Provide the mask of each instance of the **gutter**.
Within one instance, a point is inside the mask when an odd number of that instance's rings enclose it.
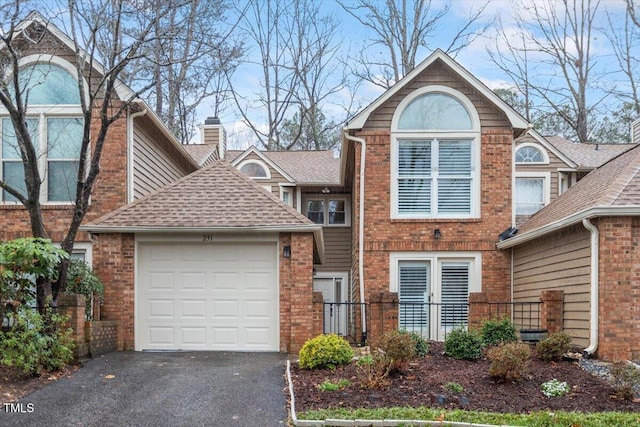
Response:
[[[590,344],[584,351],[585,354],[592,355],[596,352],[598,347],[599,327],[599,230],[591,223],[589,219],[583,219],[582,224],[591,234],[591,269],[590,304]]]
[[[141,111],[130,114],[128,118],[127,135],[127,183],[127,203],[130,203],[134,201],[134,152],[133,148],[134,144],[134,130],[133,126],[135,118],[140,117],[148,113],[146,108]]]
[[[359,228],[358,267],[360,298],[361,303],[365,303],[364,270],[364,213],[365,215],[364,204],[365,177],[366,143],[364,139],[350,135],[345,127],[343,131],[346,139],[361,144],[360,167],[359,176],[360,178],[359,193]],[[363,312],[361,316],[363,336],[363,342],[366,341],[367,334],[365,306],[362,304]]]

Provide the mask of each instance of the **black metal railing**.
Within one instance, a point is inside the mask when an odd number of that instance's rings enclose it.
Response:
[[[542,303],[538,301],[536,302],[507,302],[487,303],[489,307],[489,317],[493,319],[500,319],[507,317],[512,320],[517,330],[523,330],[540,329],[541,325],[540,310]]]
[[[367,311],[367,303],[347,302],[325,302],[323,305],[323,333],[326,334],[332,333],[340,335],[355,343],[362,343],[365,338],[362,333],[362,319],[368,320]],[[365,326],[364,330],[369,329]]]

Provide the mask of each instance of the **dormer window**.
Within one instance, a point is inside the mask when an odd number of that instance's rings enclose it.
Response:
[[[246,160],[239,165],[239,170],[246,175],[253,179],[269,179],[270,177],[269,169],[261,161],[251,160]]]

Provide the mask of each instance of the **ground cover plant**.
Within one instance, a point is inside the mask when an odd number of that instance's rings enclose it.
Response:
[[[581,368],[577,362],[570,361],[546,362],[537,357],[535,346],[531,346],[531,354],[525,375],[518,381],[498,382],[489,375],[490,361],[485,354],[476,360],[460,360],[445,356],[443,343],[431,342],[428,356],[410,361],[404,369],[387,376],[385,384],[377,388],[366,387],[363,383],[363,377],[357,373],[358,364],[354,362],[331,370],[302,370],[294,363],[292,367],[292,379],[296,400],[296,408],[299,418],[315,417],[314,411],[349,411],[353,416],[353,409],[366,408],[370,411],[383,411],[398,407],[427,408],[437,411],[459,410],[511,414],[524,414],[538,411],[558,413],[571,412],[585,413],[618,412],[626,413],[625,417],[634,417],[635,424],[621,421],[611,424],[604,423],[595,425],[640,425],[640,400],[623,400],[615,396],[615,391],[605,379],[592,375]],[[568,384],[571,390],[563,396],[546,397],[542,390],[542,384],[555,379]],[[341,390],[330,393],[319,391],[317,385],[326,381],[335,382],[348,378],[350,385]],[[416,417],[383,416],[389,418],[419,419]],[[583,427],[590,425],[577,421]]]

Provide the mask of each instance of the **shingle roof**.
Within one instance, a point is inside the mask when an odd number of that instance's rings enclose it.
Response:
[[[618,155],[632,148],[635,144],[605,144],[583,143],[575,143],[558,136],[548,136],[544,138],[564,154],[577,164],[579,169],[591,170],[596,168]]]
[[[217,148],[217,144],[184,144],[183,147],[189,154],[197,163],[199,165],[203,165],[206,161],[214,152]]]
[[[335,157],[333,151],[326,150],[318,151],[313,151],[292,150],[288,151],[260,151],[260,153],[276,164],[294,179],[297,184],[339,185],[340,180],[340,159]],[[226,159],[231,162],[246,151],[231,150],[227,152]]]
[[[554,223],[591,208],[602,208],[633,207],[640,206],[640,145],[634,145],[631,149],[608,162],[590,173],[547,206],[535,214],[526,222],[522,226],[519,231],[519,236],[526,233]]]
[[[265,190],[224,161],[217,161],[212,164],[197,171],[147,196],[91,222],[82,228],[90,231],[127,228],[134,229],[199,228],[221,229],[252,228],[304,227],[315,226],[310,220]]]

